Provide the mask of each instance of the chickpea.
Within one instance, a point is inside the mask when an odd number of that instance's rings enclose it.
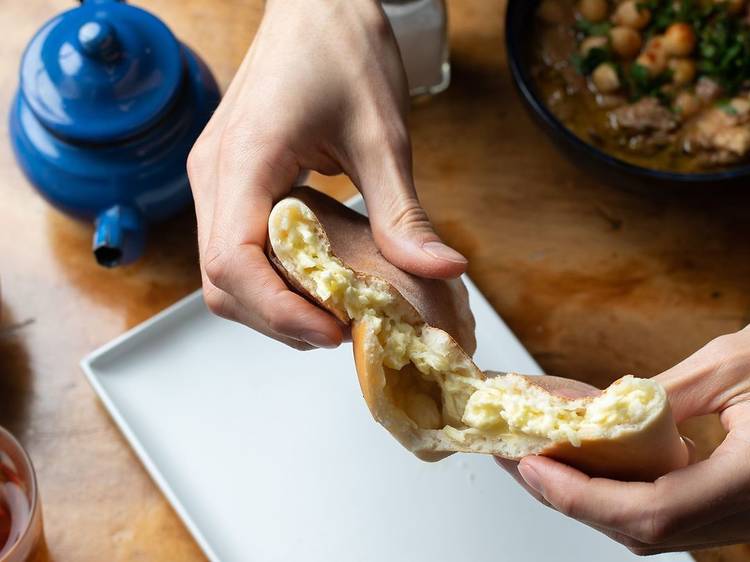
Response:
[[[640,56],[636,59],[636,63],[646,68],[650,76],[657,76],[663,72],[667,67],[668,60],[666,51],[664,47],[664,41],[663,36],[655,36],[648,41]]]
[[[699,98],[695,95],[689,92],[681,92],[675,100],[674,105],[675,108],[682,118],[686,119],[694,115],[700,111],[702,107],[702,104]]]
[[[677,86],[683,86],[691,83],[695,80],[696,74],[696,64],[694,60],[685,58],[676,58],[669,61],[668,66],[672,73],[672,82]]]
[[[627,0],[618,5],[611,19],[616,25],[629,27],[633,29],[640,30],[646,27],[650,21],[651,17],[650,10],[643,8],[639,8],[637,0]]]
[[[617,91],[620,87],[620,80],[617,71],[613,65],[608,63],[602,63],[596,68],[592,74],[592,80],[594,85],[598,91],[603,94],[609,94]]]
[[[580,52],[583,57],[587,56],[591,50],[596,48],[601,49],[607,49],[608,45],[608,38],[604,36],[594,36],[586,38],[581,44],[580,47]]]
[[[695,92],[698,98],[702,100],[702,102],[709,103],[715,101],[723,95],[723,89],[716,81],[703,75],[697,82],[695,88]]]
[[[582,17],[589,21],[596,23],[605,20],[608,15],[608,6],[606,0],[580,0],[578,4],[578,10]]]
[[[664,37],[664,45],[668,54],[675,56],[682,57],[686,56],[693,52],[696,44],[696,39],[695,34],[691,26],[685,23],[676,23],[669,26],[666,31]]]
[[[626,59],[631,59],[637,55],[641,49],[642,43],[641,34],[637,31],[631,28],[623,26],[616,26],[610,30],[610,41],[614,52],[619,56]]]
[[[731,100],[729,104],[732,108],[737,116],[742,117],[747,116],[750,112],[750,99],[740,97],[736,97]]]
[[[563,23],[565,19],[565,13],[563,7],[559,1],[560,0],[543,0],[540,4],[537,11],[537,16],[545,23],[550,25],[555,24]]]

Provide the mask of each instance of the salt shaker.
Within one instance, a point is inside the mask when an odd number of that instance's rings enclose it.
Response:
[[[411,96],[436,94],[448,88],[450,80],[449,46],[447,32],[447,12],[444,0],[381,0],[384,10],[389,19],[399,47],[408,79],[409,88]]]

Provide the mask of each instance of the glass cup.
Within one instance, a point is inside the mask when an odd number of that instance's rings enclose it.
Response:
[[[445,0],[381,0],[397,41],[409,83],[409,88],[411,96],[434,95],[446,89],[450,82],[449,46],[447,29],[447,13]]]
[[[0,426],[0,562],[43,562],[49,560],[44,538],[41,506],[35,474],[30,458],[15,438]]]

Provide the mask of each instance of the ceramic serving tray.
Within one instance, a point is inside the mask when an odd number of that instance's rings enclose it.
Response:
[[[295,352],[240,325],[211,316],[199,293],[194,293],[83,359],[82,370],[148,471],[211,561],[233,562],[456,562],[518,562],[603,560],[615,562],[637,559],[626,549],[589,528],[539,505],[487,456],[457,454],[437,464],[422,463],[405,450],[371,418],[358,387],[349,344],[333,351]],[[470,280],[466,279],[477,324],[478,349],[475,359],[481,368],[535,374],[541,370]],[[689,562],[687,554],[668,554],[659,560]],[[364,211],[361,198],[349,203],[357,210]]]

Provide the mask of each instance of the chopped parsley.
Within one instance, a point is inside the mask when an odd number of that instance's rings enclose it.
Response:
[[[672,70],[667,70],[656,76],[651,76],[647,68],[637,63],[631,65],[627,77],[627,82],[630,87],[631,97],[635,100],[645,97],[655,97],[664,103],[668,101],[666,95],[663,90],[663,87],[671,82],[672,76]]]
[[[576,22],[575,26],[576,30],[586,37],[593,36],[607,36],[612,27],[611,23],[607,21],[595,23],[580,17]]]
[[[579,73],[586,76],[590,75],[600,64],[611,61],[612,58],[609,49],[596,47],[589,50],[585,56],[577,53],[573,55],[572,60],[574,66]]]
[[[651,13],[651,20],[648,27],[647,36],[662,32],[668,28],[671,24],[680,22],[684,23],[688,23],[694,26],[706,15],[706,12],[713,9],[713,5],[709,7],[705,7],[697,0],[666,1],[662,0],[643,0],[637,4],[640,9],[648,9]]]
[[[731,95],[737,92],[750,78],[750,27],[739,18],[728,13],[724,6],[721,10],[717,10],[704,24],[699,31],[698,58],[698,70],[700,74],[713,78],[722,86],[726,93]]]
[[[698,45],[692,56],[697,65],[697,77],[706,76],[716,81],[722,87],[724,94],[731,97],[750,84],[750,24],[742,15],[730,14],[728,2],[720,3],[704,0],[640,0],[637,7],[651,11],[651,19],[646,29],[642,31],[645,43],[650,37],[663,33],[673,23],[687,23],[694,29]],[[672,73],[668,70],[656,76],[650,76],[647,69],[636,63],[625,63],[624,68],[619,69],[628,87],[628,94],[635,100],[648,96],[655,96],[668,103],[668,96],[663,89],[671,81]],[[580,73],[589,76],[600,63],[614,61],[609,49],[593,48],[585,57],[579,54],[573,55],[573,64]],[[593,23],[579,17],[575,25],[580,37],[606,36],[612,27],[609,22]]]

